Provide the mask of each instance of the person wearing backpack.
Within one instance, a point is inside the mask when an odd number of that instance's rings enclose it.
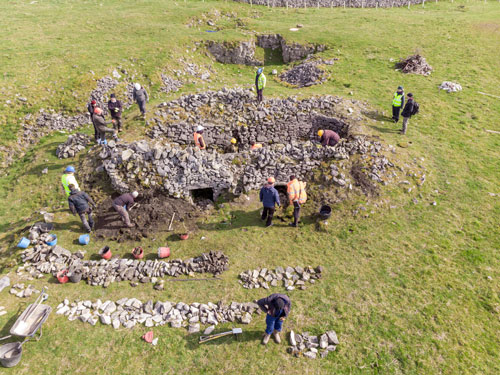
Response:
[[[407,95],[408,99],[406,103],[402,112],[403,122],[401,132],[402,135],[406,134],[406,132],[409,120],[411,116],[416,115],[419,111],[419,105],[415,101],[412,93],[408,93]]]

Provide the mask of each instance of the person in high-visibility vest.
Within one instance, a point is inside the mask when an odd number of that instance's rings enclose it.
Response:
[[[194,135],[194,140],[196,147],[197,147],[202,150],[206,149],[206,144],[202,135],[204,130],[203,125],[202,127],[201,125],[197,127],[195,132]]]
[[[74,175],[75,169],[73,166],[67,166],[61,178],[61,180],[62,186],[67,197],[69,197],[71,192],[69,185],[73,185],[76,191],[80,191],[79,185],[78,184]]]
[[[305,203],[307,199],[306,189],[306,183],[298,180],[295,175],[290,176],[290,181],[287,185],[287,191],[290,205],[294,205],[293,217],[294,215],[294,222],[289,224],[289,226],[296,227],[298,226],[298,221],[299,221],[301,205]]]
[[[256,87],[257,91],[257,99],[259,103],[262,102],[263,98],[263,89],[265,88],[266,84],[266,77],[263,72],[263,68],[259,68],[256,75],[255,82]]]
[[[398,86],[398,88],[394,95],[392,103],[392,114],[393,112],[392,119],[396,124],[399,120],[400,111],[404,106],[405,99],[403,87],[402,86]]]

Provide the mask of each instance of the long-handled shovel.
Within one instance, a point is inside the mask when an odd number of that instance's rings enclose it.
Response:
[[[234,328],[230,331],[224,332],[216,334],[214,334],[206,336],[200,336],[199,340],[199,344],[207,342],[213,340],[223,337],[231,335],[235,335],[242,334],[242,329],[240,328]]]

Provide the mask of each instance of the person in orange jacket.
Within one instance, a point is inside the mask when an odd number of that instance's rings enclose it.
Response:
[[[293,217],[294,215],[294,222],[289,224],[289,226],[296,227],[298,226],[298,221],[299,221],[301,205],[305,203],[307,199],[307,196],[305,188],[307,183],[298,180],[295,175],[289,177],[290,181],[287,185],[287,191],[290,205],[294,205]]]
[[[206,148],[206,144],[202,135],[204,130],[204,127],[200,125],[196,128],[196,130],[194,134],[194,140],[196,147],[197,147],[201,150],[207,149]]]

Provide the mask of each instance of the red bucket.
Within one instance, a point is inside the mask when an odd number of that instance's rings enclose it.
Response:
[[[166,258],[170,256],[170,248],[168,247],[159,247],[158,250],[158,257],[161,258]]]
[[[99,252],[99,254],[103,259],[108,260],[112,257],[112,253],[109,247],[110,246],[104,246]]]
[[[189,233],[183,233],[185,234],[181,234],[180,237],[181,240],[187,240],[189,237]]]
[[[68,282],[69,281],[69,277],[67,276],[68,270],[62,270],[57,273],[56,277],[59,282],[59,283],[63,284]]]
[[[144,255],[144,252],[142,247],[137,247],[133,249],[132,254],[133,255],[135,259],[142,259]]]

